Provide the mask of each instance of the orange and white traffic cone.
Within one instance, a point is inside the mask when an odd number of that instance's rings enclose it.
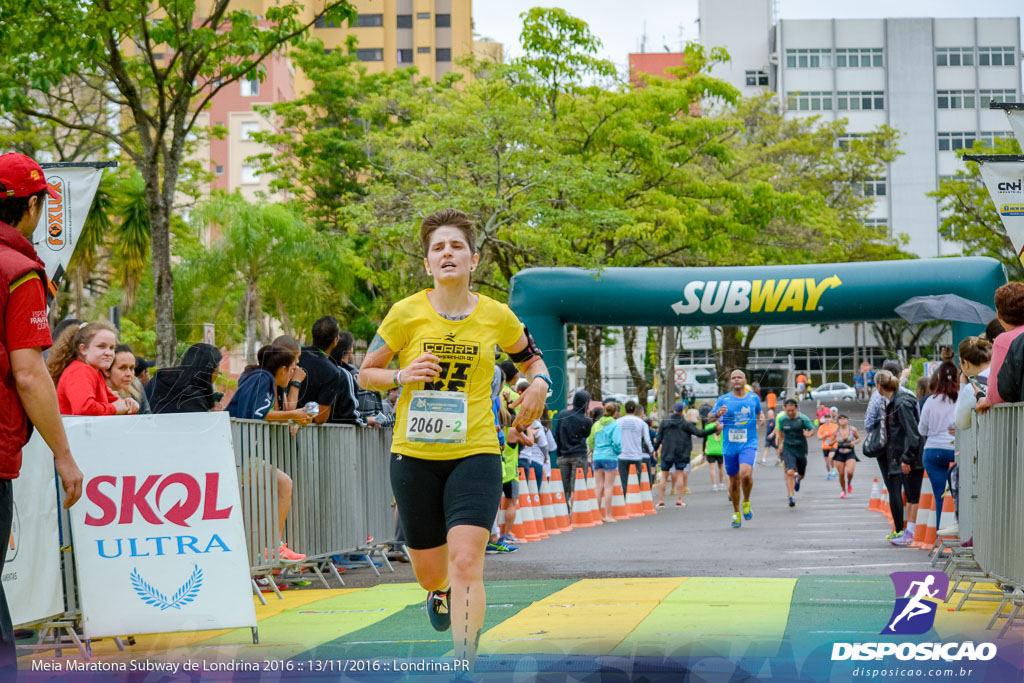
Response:
[[[892,517],[890,502],[890,496],[887,488],[883,487],[882,492],[882,502],[883,506],[880,511],[891,523],[893,522]]]
[[[936,506],[933,494],[927,494],[928,507],[924,506],[926,494],[922,494],[918,517],[920,519],[922,518],[921,511],[924,510],[923,521],[923,530],[919,533],[922,523],[919,521],[915,529],[915,537],[913,545],[923,549],[930,549],[934,546],[937,534],[936,523]]]
[[[596,494],[596,484],[592,470],[588,468],[587,488],[588,504],[590,519],[594,526],[599,526],[604,524],[599,509]]]
[[[881,512],[881,488],[877,477],[875,477],[872,484],[869,505],[867,509],[872,511]]]
[[[584,528],[594,526],[590,521],[586,503],[586,484],[582,468],[577,468],[576,471],[574,490],[572,498],[572,528]]]
[[[572,527],[567,503],[565,499],[565,494],[560,469],[553,469],[550,482],[552,494],[553,505],[559,530],[562,532],[572,531]]]
[[[943,496],[942,515],[948,519],[955,519],[955,505],[952,496]],[[941,538],[956,538],[956,534],[948,536],[944,536]],[[947,521],[947,526],[950,524]],[[936,520],[936,527],[938,523]]]
[[[643,507],[639,483],[636,471],[636,466],[631,464],[629,467],[626,498],[626,504],[627,512],[630,518],[639,517],[644,516]]]
[[[561,533],[556,520],[552,498],[550,483],[549,479],[545,479],[540,484],[540,498],[543,515],[545,530],[549,535],[553,535]]]
[[[640,467],[640,488],[642,504],[642,510],[645,515],[652,515],[657,513],[653,503],[653,495],[651,489],[647,466],[641,463]]]
[[[612,518],[618,520],[629,519],[630,515],[628,513],[624,496],[620,474],[616,470],[615,477],[615,481],[612,500]]]
[[[512,536],[524,542],[529,542],[527,535],[527,528],[529,497],[526,487],[525,474],[522,468],[519,468],[518,494],[516,502],[517,506],[517,513],[511,531]]]
[[[544,522],[544,508],[541,503],[541,494],[540,490],[537,486],[537,477],[534,473],[534,468],[530,467],[527,476],[526,486],[529,491],[529,506],[534,514],[534,522],[537,526],[537,535],[543,539],[548,539],[548,529]]]
[[[536,518],[532,503],[532,499],[524,470],[520,467],[520,484],[519,509],[517,519],[522,518],[523,536],[520,537],[528,541],[536,541],[542,539],[537,529]]]

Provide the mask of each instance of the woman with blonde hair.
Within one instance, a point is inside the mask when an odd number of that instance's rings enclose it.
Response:
[[[139,403],[131,398],[121,398],[108,388],[104,374],[114,360],[117,343],[117,329],[105,322],[93,322],[66,329],[51,349],[47,361],[47,368],[57,388],[58,405],[62,415],[104,416],[138,413]]]

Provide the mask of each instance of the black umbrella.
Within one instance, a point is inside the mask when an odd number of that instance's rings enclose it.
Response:
[[[969,323],[986,324],[996,316],[996,311],[983,304],[952,294],[913,297],[896,307],[895,312],[902,318],[911,323],[920,323],[938,320],[954,321]]]

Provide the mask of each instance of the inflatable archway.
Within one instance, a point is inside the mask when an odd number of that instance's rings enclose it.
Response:
[[[870,321],[898,318],[894,309],[912,296],[954,294],[991,306],[995,289],[1007,282],[1003,266],[992,258],[972,257],[871,262],[741,267],[680,268],[609,268],[598,272],[572,268],[540,268],[523,270],[512,278],[509,305],[529,329],[545,355],[553,383],[549,407],[561,408],[566,391],[566,325],[694,326],[721,325],[827,323]],[[954,340],[978,331],[974,327],[954,322]]]

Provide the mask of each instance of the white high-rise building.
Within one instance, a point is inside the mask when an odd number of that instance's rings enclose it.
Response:
[[[864,190],[876,198],[868,222],[893,234],[909,235],[908,251],[924,258],[960,253],[955,245],[942,242],[937,231],[940,221],[938,204],[926,194],[937,189],[940,177],[954,175],[963,168],[953,152],[978,140],[1012,136],[1004,112],[989,110],[988,101],[1021,101],[1020,18],[916,18],[807,20],[771,18],[771,0],[700,0],[701,43],[706,47],[726,47],[733,60],[712,73],[739,88],[745,97],[769,90],[777,93],[789,117],[816,115],[826,119],[846,118],[852,136],[886,123],[900,131],[900,155],[884,176],[865,184]]]

